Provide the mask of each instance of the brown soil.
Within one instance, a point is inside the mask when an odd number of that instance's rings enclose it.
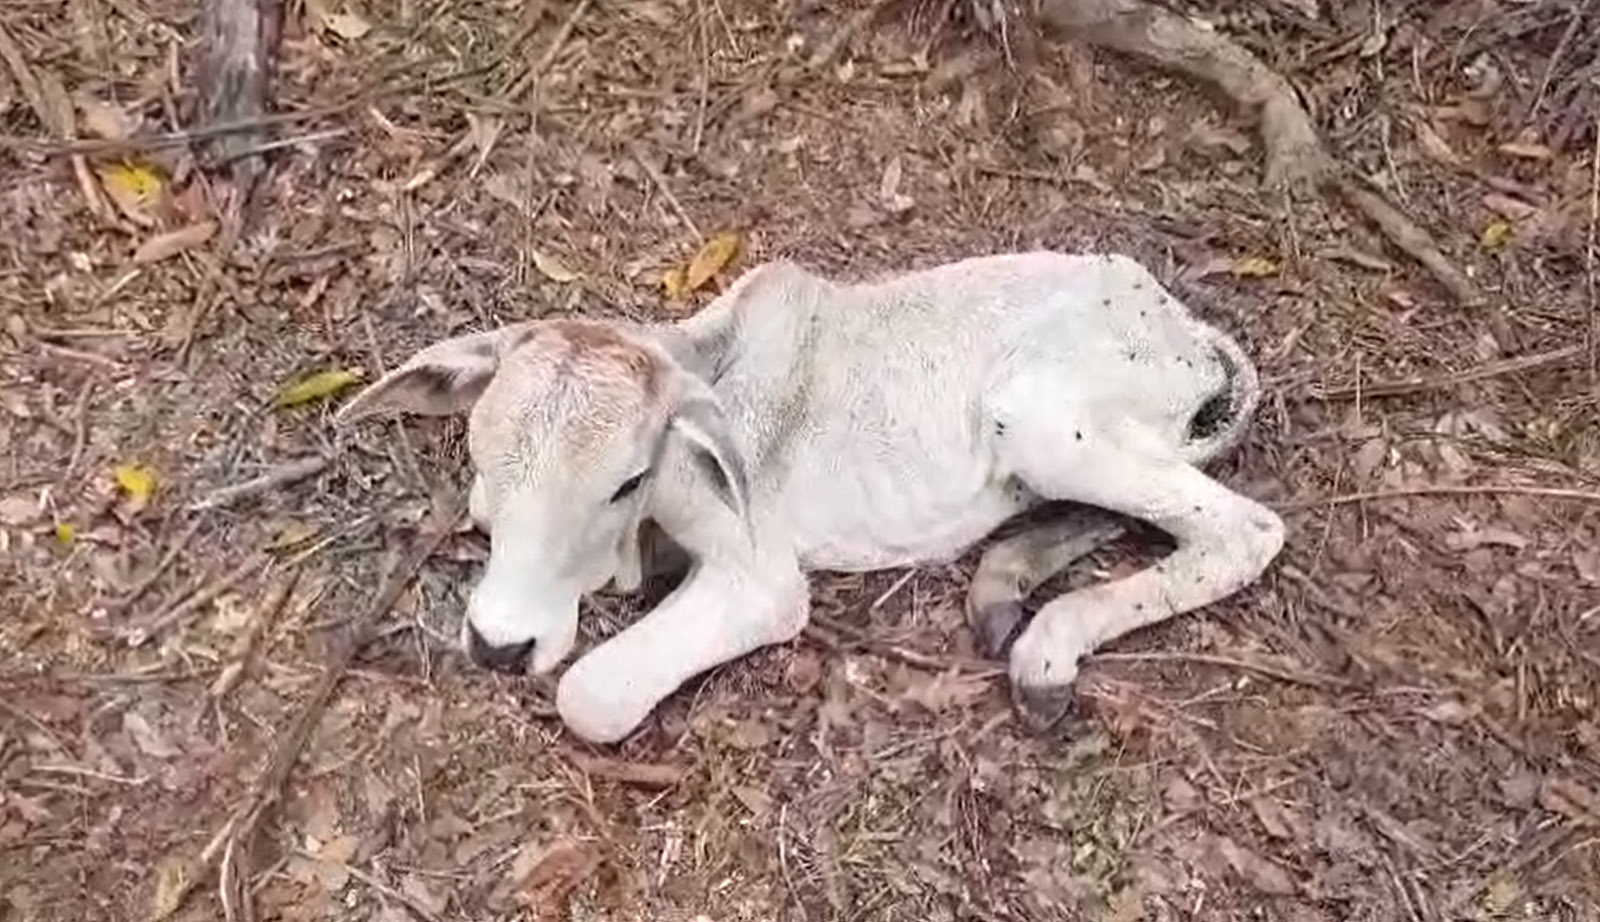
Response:
[[[132,257],[151,236],[223,213],[221,176],[177,146],[144,157],[172,197],[146,228],[124,214],[97,217],[37,111],[80,95],[79,132],[178,130],[197,9],[185,2],[6,0],[0,27],[21,56],[0,65],[0,444],[0,920],[152,919],[194,877],[176,920],[238,917],[194,861],[257,779],[352,618],[369,605],[394,557],[465,484],[459,420],[334,432],[325,402],[274,409],[282,385],[323,369],[383,369],[443,335],[546,314],[674,317],[655,280],[695,252],[697,232],[744,231],[743,266],[782,254],[847,277],[1029,247],[1126,251],[1145,261],[1196,309],[1245,337],[1271,390],[1251,442],[1220,476],[1286,511],[1291,545],[1262,583],[1228,602],[1121,641],[1082,670],[1079,717],[1047,738],[1018,725],[997,670],[976,669],[959,602],[971,565],[814,581],[824,627],[691,682],[620,749],[593,751],[562,731],[543,687],[466,669],[449,640],[484,544],[462,533],[428,562],[338,690],[245,863],[255,919],[970,919],[1579,920],[1600,915],[1600,452],[1593,343],[1595,173],[1589,31],[1560,44],[1581,4],[1350,4],[1351,14],[1280,0],[1212,17],[1296,83],[1343,163],[1372,178],[1489,297],[1466,308],[1340,205],[1264,193],[1251,128],[1190,84],[1109,55],[1035,40],[1016,22],[1005,45],[940,18],[949,4],[912,4],[844,34],[855,10],[811,2],[655,0],[588,5],[530,92],[506,92],[553,44],[574,5],[468,0],[350,6],[371,26],[289,10],[272,106],[311,115],[282,125],[252,225],[140,265]],[[321,474],[209,512],[189,508],[216,490],[317,452],[335,459]],[[263,551],[269,562],[131,647],[128,635]],[[628,599],[599,597],[585,621],[593,639],[632,616]],[[113,484],[117,464],[148,467],[157,489],[141,506]],[[299,581],[269,625],[267,601],[293,570]],[[1554,350],[1554,357],[1507,371],[1493,362]],[[578,275],[551,279],[550,256]]]

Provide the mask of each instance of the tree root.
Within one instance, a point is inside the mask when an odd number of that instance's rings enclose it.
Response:
[[[1325,151],[1314,124],[1287,81],[1245,49],[1221,34],[1206,30],[1193,21],[1138,0],[1042,0],[1040,14],[1044,25],[1094,45],[1136,56],[1216,86],[1244,108],[1258,111],[1266,156],[1265,174],[1268,185],[1317,184],[1333,172],[1334,164]]]
[[[1039,19],[1048,28],[1093,45],[1136,57],[1216,86],[1240,106],[1259,114],[1259,129],[1265,149],[1265,182],[1271,188],[1302,187],[1333,191],[1380,230],[1398,248],[1423,265],[1454,298],[1467,305],[1481,301],[1479,290],[1442,252],[1429,235],[1376,192],[1355,182],[1328,152],[1310,116],[1287,81],[1241,45],[1195,21],[1138,0],[1039,0]]]

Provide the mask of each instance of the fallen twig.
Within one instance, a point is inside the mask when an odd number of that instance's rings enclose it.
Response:
[[[152,568],[127,594],[111,603],[108,607],[118,611],[125,610],[139,600],[152,587],[171,566],[187,547],[199,530],[202,523],[197,520],[188,527],[184,533],[176,538],[163,556]]]
[[[351,876],[383,897],[401,906],[422,922],[440,922],[439,917],[429,910],[418,901],[403,892],[384,883],[372,875],[350,864],[343,862],[331,862],[303,850],[297,850],[298,854],[305,858],[330,864],[335,864]]]
[[[634,147],[632,151],[634,157],[647,174],[677,215],[694,235],[698,241],[704,241],[704,235],[676,197],[672,192],[659,168],[648,159],[638,148]]]
[[[543,73],[553,62],[570,37],[577,23],[591,4],[592,0],[579,0],[544,53],[535,64],[509,84],[501,94],[514,103]]]
[[[1463,372],[1404,380],[1329,389],[1313,389],[1313,396],[1325,400],[1342,399],[1359,395],[1362,399],[1399,396],[1432,390],[1444,389],[1462,384],[1535,369],[1569,360],[1583,354],[1585,346],[1573,345],[1539,353],[1509,358],[1487,363]]]
[[[684,766],[662,763],[626,762],[591,756],[577,752],[568,752],[567,757],[576,768],[588,776],[646,788],[669,788],[679,783],[688,773]]]
[[[292,572],[273,589],[261,606],[255,617],[236,641],[230,655],[230,660],[213,682],[208,690],[209,697],[216,700],[224,698],[236,687],[243,676],[255,646],[286,606],[297,585],[299,570]]]
[[[1082,663],[1103,662],[1183,662],[1237,669],[1253,672],[1288,683],[1329,690],[1347,688],[1352,684],[1344,679],[1330,675],[1286,669],[1269,663],[1220,655],[1177,651],[1119,653],[1113,652],[1094,653],[1084,658]]]
[[[1470,305],[1480,303],[1482,298],[1476,286],[1442,254],[1429,234],[1392,206],[1381,196],[1348,179],[1339,179],[1333,184],[1350,205],[1374,223],[1392,243],[1424,266],[1461,303]]]
[[[988,661],[953,657],[942,657],[924,653],[874,638],[866,631],[814,612],[809,619],[813,623],[805,629],[804,636],[830,649],[837,649],[837,638],[827,636],[823,631],[843,636],[853,643],[859,644],[878,654],[916,668],[940,672],[957,670],[977,678],[990,678],[1006,674],[1005,670]]]
[[[292,462],[253,479],[216,490],[204,498],[190,505],[189,509],[195,511],[225,507],[241,500],[254,497],[319,474],[329,466],[329,458],[322,456],[314,456]]]
[[[169,903],[171,915],[220,857],[218,887],[227,906],[249,898],[235,852],[248,846],[264,817],[280,798],[286,781],[339,683],[349,671],[355,657],[375,635],[376,624],[395,604],[422,566],[452,532],[461,514],[460,509],[435,518],[433,528],[425,533],[411,552],[396,564],[370,606],[350,626],[348,641],[330,655],[320,678],[279,743],[247,802],[231,814],[202,852],[179,897]]]
[[[1459,495],[1520,495],[1594,503],[1600,503],[1600,493],[1575,489],[1507,484],[1503,485],[1438,485],[1370,491],[1294,501],[1274,506],[1280,512],[1291,512],[1363,502],[1432,496]]]
[[[224,575],[168,609],[129,631],[126,636],[128,647],[138,647],[144,645],[156,634],[170,626],[187,618],[267,564],[269,556],[258,552]]]

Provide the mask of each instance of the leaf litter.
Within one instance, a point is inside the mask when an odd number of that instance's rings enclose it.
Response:
[[[1162,654],[1198,650],[1351,676],[1350,694],[1287,686],[1180,659],[1091,664],[1080,677],[1098,750],[1026,734],[1003,718],[1003,685],[991,696],[865,651],[798,642],[726,667],[670,701],[639,737],[603,754],[622,765],[694,766],[666,787],[555,774],[568,743],[537,690],[468,673],[407,619],[460,611],[463,570],[436,558],[407,609],[340,696],[360,702],[453,702],[426,741],[406,722],[368,753],[388,714],[357,712],[291,780],[286,807],[323,779],[357,792],[379,777],[386,789],[319,832],[363,841],[349,863],[400,888],[412,868],[465,916],[487,915],[474,884],[503,874],[505,828],[593,849],[604,865],[569,894],[572,911],[589,902],[588,879],[637,879],[642,917],[781,918],[789,909],[933,919],[959,898],[987,917],[1175,917],[1242,918],[1263,905],[1287,918],[1410,917],[1383,879],[1384,836],[1349,805],[1363,797],[1437,841],[1455,863],[1396,871],[1446,917],[1494,905],[1554,916],[1591,895],[1584,793],[1544,783],[1551,767],[1590,765],[1600,747],[1581,702],[1595,700],[1582,654],[1596,622],[1579,593],[1549,592],[1591,571],[1595,531],[1568,505],[1534,498],[1532,527],[1490,502],[1450,497],[1349,503],[1292,515],[1285,563],[1238,601],[1118,643]],[[792,30],[766,9],[709,4],[708,108],[696,161],[663,168],[668,191],[701,226],[762,226],[766,245],[843,277],[1026,245],[1119,247],[1160,268],[1222,258],[1208,277],[1179,276],[1180,294],[1238,328],[1270,384],[1258,431],[1229,473],[1275,501],[1351,492],[1352,454],[1364,449],[1372,488],[1448,482],[1513,484],[1563,476],[1552,457],[1583,423],[1583,367],[1547,367],[1404,398],[1360,399],[1358,434],[1339,428],[1350,403],[1307,398],[1305,380],[1372,383],[1469,370],[1500,357],[1583,341],[1582,242],[1589,215],[1588,135],[1566,144],[1496,124],[1505,99],[1471,99],[1402,9],[1398,26],[1353,25],[1344,58],[1310,55],[1293,29],[1281,38],[1324,122],[1491,291],[1515,338],[1482,348],[1486,315],[1446,310],[1428,276],[1349,216],[1300,199],[1290,222],[1254,187],[1252,126],[1159,78],[1095,57],[1080,92],[1071,59],[1017,65],[1028,77],[1007,90],[1004,48],[973,43],[979,63],[948,91],[892,66],[908,59],[889,15],[846,45],[817,82],[764,72]],[[387,523],[410,468],[457,476],[456,442],[420,437],[359,454],[348,488],[270,499],[269,515],[212,515],[188,545],[155,517],[107,526],[100,492],[25,479],[67,469],[77,425],[64,411],[92,359],[195,295],[186,261],[168,256],[99,305],[60,285],[49,252],[97,267],[132,250],[70,210],[23,221],[0,292],[39,328],[97,334],[47,340],[80,357],[25,348],[0,359],[0,392],[27,395],[34,416],[0,418],[19,457],[3,493],[35,507],[0,558],[29,600],[0,640],[40,676],[102,669],[116,677],[7,686],[7,702],[42,720],[5,751],[5,776],[33,782],[32,753],[77,756],[81,716],[128,696],[201,782],[202,799],[85,778],[57,778],[94,794],[31,794],[59,825],[20,858],[37,898],[88,919],[81,880],[173,891],[160,860],[247,791],[252,771],[364,584],[376,583],[381,547],[406,538]],[[683,222],[650,179],[619,166],[603,197],[558,184],[587,157],[606,159],[605,129],[634,133],[668,165],[691,146],[699,106],[700,54],[682,52],[688,5],[660,4],[650,17],[589,3],[562,44],[549,41],[576,4],[544,9],[507,63],[558,45],[538,94],[536,164],[523,100],[477,100],[507,116],[493,145],[466,129],[511,208],[461,163],[410,194],[403,230],[377,185],[462,137],[460,85],[423,85],[393,119],[420,139],[410,149],[352,148],[331,211],[297,148],[275,153],[261,240],[288,241],[258,277],[254,254],[222,263],[224,297],[196,338],[192,378],[132,349],[116,405],[86,415],[82,471],[180,450],[184,476],[221,484],[317,445],[317,426],[270,426],[240,411],[316,357],[337,369],[374,347],[350,321],[359,302],[388,358],[481,319],[521,320],[490,271],[455,263],[462,251],[503,266],[525,251],[530,221],[584,253],[585,294],[612,282],[607,243],[633,233],[681,248]],[[154,608],[206,582],[212,559],[267,545],[287,520],[329,598],[262,637],[271,661],[248,673],[217,718],[145,706],[153,697],[201,700],[210,673],[226,653],[201,629],[125,654],[96,644],[94,627],[122,613],[100,596],[101,572],[137,577],[157,570],[166,541],[181,547],[138,606]],[[392,63],[419,74],[458,63],[431,46],[430,31],[496,50],[508,21],[460,4],[441,6],[402,54],[373,23],[356,39],[310,21],[327,43],[286,41],[273,105],[303,113]],[[933,628],[929,611],[959,605],[967,560],[868,614],[873,578],[818,578],[816,608],[869,622],[871,635],[931,656],[970,656],[961,626]],[[261,916],[371,918],[386,898],[354,882],[331,904],[281,875],[260,877]],[[91,73],[26,4],[1,5],[7,28],[66,83]],[[1537,86],[1560,20],[1525,61],[1517,39],[1495,35],[1500,94]],[[99,539],[62,554],[47,531],[55,519],[120,535],[114,568],[90,569]],[[1427,121],[1453,157],[1408,134],[1365,131],[1366,101]],[[1146,111],[1222,135],[1147,157]],[[611,91],[592,61],[662,77],[649,103]],[[1243,280],[1238,253],[1293,267],[1301,294]],[[382,235],[393,275],[374,274],[362,257],[301,255]],[[1500,421],[1494,451],[1479,431],[1434,431],[1441,404]],[[205,207],[172,221],[161,202],[199,188],[151,195],[143,238],[210,219]],[[1077,150],[1041,151],[1015,140],[1068,118],[1082,129]],[[111,775],[147,757],[128,731],[124,751],[74,762]],[[117,861],[77,846],[120,809]],[[1576,218],[1547,241],[1516,202]],[[1160,795],[1181,775],[1197,813],[1173,815]],[[1515,225],[1505,247],[1476,246],[1483,220]],[[1430,77],[1427,101],[1407,97],[1414,51]],[[8,197],[51,187],[31,160]],[[734,132],[722,112],[769,85]],[[683,264],[678,296],[715,288],[732,271],[725,265],[692,290]],[[1472,464],[1463,473],[1421,443],[1447,443]],[[1306,259],[1339,245],[1382,261]],[[141,81],[171,91],[159,50]],[[189,912],[221,916],[214,894],[201,887]],[[1147,886],[1118,890],[1134,868],[1160,867]],[[1545,829],[1549,834],[1481,841],[1483,830]],[[399,281],[418,298],[360,298]],[[1518,767],[1530,771],[1507,798],[1497,782]],[[206,762],[213,729],[233,761]],[[851,681],[833,681],[835,664],[862,659]],[[106,18],[144,42],[113,3]],[[255,872],[283,854],[263,842]],[[1326,3],[1321,28],[1347,28]],[[1047,908],[1034,879],[1067,903]],[[888,207],[915,188],[916,208]],[[399,258],[415,230],[415,262]]]

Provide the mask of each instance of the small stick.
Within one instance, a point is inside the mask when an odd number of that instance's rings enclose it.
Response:
[[[1400,249],[1426,267],[1445,288],[1461,303],[1471,305],[1482,302],[1481,295],[1475,285],[1448,260],[1433,242],[1429,234],[1388,203],[1380,196],[1345,178],[1334,183],[1349,204],[1368,218]]]
[[[157,633],[191,615],[244,580],[267,563],[268,555],[258,552],[226,574],[170,608],[148,620],[144,625],[135,628],[127,634],[127,646],[136,647],[144,645]]]
[[[636,146],[632,150],[633,156],[651,179],[679,217],[699,241],[704,241],[705,236],[670,189],[659,169],[645,157]]]
[[[1083,659],[1084,664],[1095,662],[1184,662],[1232,668],[1248,671],[1289,683],[1322,689],[1336,689],[1349,687],[1350,683],[1337,677],[1285,669],[1265,663],[1220,655],[1174,651],[1120,653],[1108,652],[1091,654]]]
[[[85,418],[88,402],[94,390],[95,384],[92,380],[85,383],[74,405],[74,421],[75,429],[73,449],[62,482],[70,482],[80,465],[87,442],[87,424]]]
[[[172,545],[146,576],[126,595],[112,603],[110,607],[117,610],[124,610],[140,599],[159,579],[185,549],[198,532],[202,523],[197,521],[175,540]]]
[[[1506,484],[1502,485],[1438,485],[1373,491],[1293,501],[1275,506],[1279,511],[1290,512],[1370,501],[1431,496],[1454,495],[1468,496],[1481,495],[1520,495],[1570,500],[1600,504],[1600,493],[1573,489]]]
[[[501,95],[513,104],[553,62],[571,35],[577,22],[591,4],[592,0],[580,0],[569,15],[545,52],[537,62],[505,89]]]
[[[241,500],[258,496],[282,487],[319,474],[329,466],[329,459],[323,456],[314,456],[295,461],[250,480],[216,490],[203,499],[190,505],[189,510],[194,511],[225,507]]]
[[[209,698],[219,700],[228,695],[240,683],[254,648],[261,637],[265,635],[287,604],[298,582],[299,570],[292,572],[271,591],[255,617],[236,642],[231,653],[231,659],[212,683],[208,691]]]
[[[1595,139],[1591,154],[1590,224],[1588,229],[1585,259],[1586,283],[1590,312],[1590,322],[1586,333],[1590,379],[1592,383],[1600,381],[1600,282],[1597,278],[1597,228],[1600,224],[1600,114],[1597,114],[1594,125]]]
[[[348,642],[331,654],[318,681],[274,751],[248,802],[231,814],[196,861],[196,870],[173,904],[179,904],[191,892],[222,851],[230,855],[236,844],[250,842],[267,811],[277,802],[299,756],[341,680],[348,674],[353,660],[376,634],[376,622],[394,606],[420,568],[452,531],[461,514],[460,509],[436,518],[436,528],[422,537],[414,551],[393,568],[373,602],[352,624]],[[230,867],[218,882],[224,893],[237,886],[237,867]],[[171,905],[173,913],[179,905]]]
[[[1356,396],[1360,398],[1391,397],[1447,388],[1462,384],[1529,370],[1565,361],[1584,353],[1585,346],[1572,345],[1535,354],[1513,357],[1486,363],[1464,372],[1405,380],[1313,391],[1313,396],[1326,400]]]
[[[818,614],[812,614],[810,619],[813,624],[805,629],[804,635],[823,646],[836,650],[837,642],[813,628],[818,628],[841,635],[883,656],[917,668],[939,672],[960,670],[976,678],[989,678],[1004,674],[1004,670],[987,661],[975,661],[958,658],[948,658],[935,656],[877,640],[861,629]]]
[[[214,124],[186,130],[120,139],[80,140],[57,144],[29,138],[0,135],[0,149],[24,149],[37,150],[51,155],[125,153],[179,146],[224,135],[249,131],[259,128],[310,120],[340,113],[358,103],[359,97],[342,104],[294,112],[278,113]]]
[[[337,865],[351,876],[384,897],[400,905],[422,922],[440,922],[439,918],[416,900],[404,893],[382,882],[372,875],[352,865],[342,862],[330,862],[302,850],[296,850],[302,857]]]

